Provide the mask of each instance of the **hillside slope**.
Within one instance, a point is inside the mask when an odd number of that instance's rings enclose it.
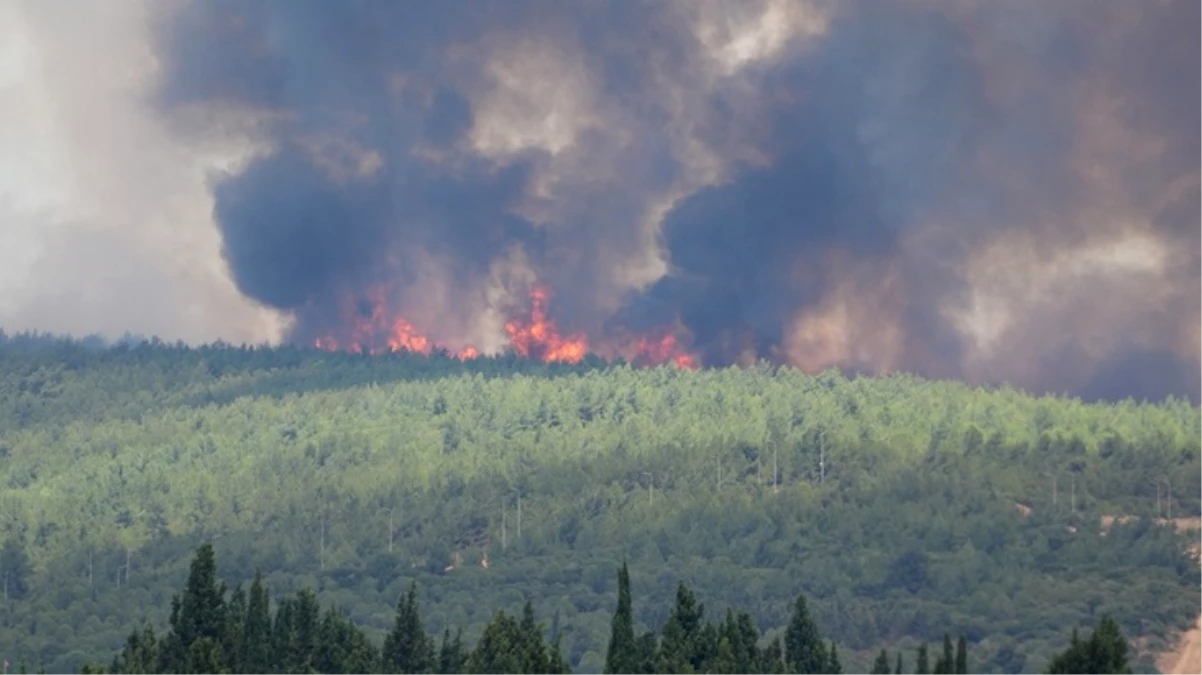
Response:
[[[1102,537],[1100,513],[1153,513],[1156,475],[1172,482],[1176,512],[1198,515],[1199,411],[1185,403],[1096,405],[910,378],[853,379],[770,369],[688,371],[587,365],[556,369],[503,358],[462,364],[452,359],[329,355],[294,350],[182,349],[162,347],[95,353],[60,346],[57,352],[0,351],[0,528],[9,594],[0,617],[0,651],[59,671],[109,656],[135,624],[151,619],[161,625],[191,549],[202,539],[215,540],[228,579],[247,580],[261,565],[275,594],[309,585],[377,634],[388,625],[399,590],[417,578],[433,630],[462,625],[471,637],[498,608],[517,609],[529,597],[560,631],[573,668],[597,670],[612,609],[613,569],[629,560],[639,623],[658,627],[679,578],[689,581],[717,612],[731,605],[752,610],[762,627],[781,627],[797,592],[807,592],[823,630],[847,649],[849,669],[862,649],[940,639],[944,630],[965,632],[985,671],[1038,671],[1074,625],[1090,625],[1102,612],[1121,617],[1130,633],[1183,630],[1197,613],[1198,568],[1175,531],[1144,519],[1115,525]],[[1016,501],[1034,508],[1028,518],[1013,508]]]

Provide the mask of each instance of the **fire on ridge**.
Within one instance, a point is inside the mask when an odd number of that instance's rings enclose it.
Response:
[[[548,363],[579,363],[591,352],[610,359],[620,357],[637,366],[650,367],[670,363],[682,368],[695,369],[699,367],[697,358],[682,346],[680,338],[672,331],[664,330],[625,339],[609,339],[593,345],[585,333],[564,334],[547,312],[552,293],[536,285],[531,291],[528,313],[511,318],[504,325],[510,351],[521,357]],[[405,318],[390,312],[384,287],[372,287],[357,301],[352,299],[343,303],[343,322],[339,328],[326,333],[312,342],[316,348],[328,351],[345,351],[375,355],[403,352],[427,355],[442,349],[461,361],[480,357],[480,351],[471,345],[454,351],[434,341]]]

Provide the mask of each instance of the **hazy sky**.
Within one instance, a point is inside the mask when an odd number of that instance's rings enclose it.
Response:
[[[127,330],[192,341],[268,339],[279,335],[272,314],[240,296],[220,255],[221,242],[212,220],[212,204],[205,173],[224,157],[237,157],[238,147],[212,148],[175,138],[147,100],[156,75],[156,58],[149,44],[147,7],[154,2],[33,2],[0,2],[0,206],[0,326],[10,331],[27,329],[119,335]]]

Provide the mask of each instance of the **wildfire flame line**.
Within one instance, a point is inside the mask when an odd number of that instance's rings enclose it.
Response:
[[[407,352],[427,355],[442,348],[402,317],[389,317],[384,288],[373,288],[366,293],[363,303],[349,301],[344,304],[344,327],[337,332],[345,338],[332,334],[317,338],[313,343],[316,348],[328,351],[351,351],[376,355],[397,352]],[[531,291],[529,316],[510,319],[504,326],[512,352],[522,357],[545,362],[578,363],[591,351],[588,336],[581,334],[563,335],[548,314],[547,309],[551,295],[545,288],[536,287]],[[634,365],[647,366],[671,363],[683,368],[696,369],[698,365],[695,357],[682,348],[677,337],[669,332],[653,336],[642,336],[622,347],[607,346],[606,352],[627,357]],[[462,360],[474,359],[480,355],[476,348],[468,346],[450,354]]]

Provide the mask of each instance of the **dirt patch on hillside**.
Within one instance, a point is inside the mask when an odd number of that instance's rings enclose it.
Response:
[[[1178,646],[1174,651],[1163,654],[1157,660],[1157,668],[1167,675],[1186,675],[1202,673],[1202,615],[1195,622],[1194,627],[1182,635]]]

